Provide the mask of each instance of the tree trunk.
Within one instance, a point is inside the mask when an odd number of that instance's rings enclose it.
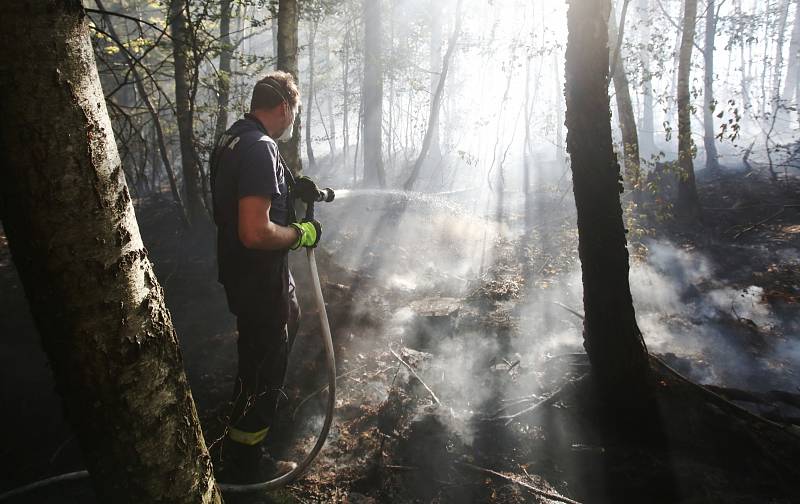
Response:
[[[395,147],[394,143],[393,132],[396,127],[394,120],[395,118],[394,110],[395,96],[395,81],[394,72],[390,72],[388,76],[389,86],[387,114],[386,141],[388,166],[390,170],[394,171],[395,167]],[[394,51],[395,31],[395,24],[396,6],[393,2],[389,8],[389,42],[390,52]],[[433,96],[433,92],[431,92],[431,97]]]
[[[272,45],[272,57],[277,59],[278,51],[278,35],[279,31],[278,26],[278,15],[274,8],[270,8],[271,15],[270,26],[270,30]]]
[[[553,51],[553,60],[555,93],[556,115],[556,142],[555,146],[556,152],[556,161],[560,164],[564,162],[564,142],[563,138],[564,116],[564,87],[560,80],[560,65],[557,51]]]
[[[455,24],[452,33],[448,42],[448,47],[442,65],[441,74],[432,98],[430,111],[428,125],[420,153],[415,163],[411,174],[404,185],[404,190],[411,190],[419,175],[422,166],[427,156],[435,134],[438,130],[437,125],[440,112],[442,98],[448,70],[452,60],[460,31],[461,23],[461,10],[462,0],[458,0],[455,16]]]
[[[524,104],[525,117],[523,147],[523,193],[527,195],[530,189],[530,173],[532,157],[531,147],[530,123],[532,119],[532,103],[530,94],[531,78],[531,61],[532,57],[529,54],[526,59],[525,70],[525,81]]]
[[[675,45],[676,48],[674,52],[673,67],[675,70],[672,74],[671,86],[669,94],[670,97],[676,97],[678,92],[677,89],[678,76],[679,72],[678,69],[680,61],[680,44],[682,39],[683,31],[682,27],[677,30]],[[675,125],[675,116],[677,105],[678,104],[673,102],[668,102],[668,106],[665,115],[665,121],[671,125]],[[679,11],[679,15],[685,11],[686,0],[681,0]]]
[[[622,136],[623,159],[625,178],[630,187],[637,187],[640,179],[640,162],[638,136],[635,120],[635,116],[631,100],[629,85],[621,52],[622,41],[624,34],[624,23],[628,0],[625,1],[619,31],[616,25],[616,17],[612,8],[608,24],[611,53],[611,70],[613,79],[618,115],[618,120]]]
[[[299,12],[297,0],[280,0],[278,4],[278,28],[277,35],[278,39],[277,50],[277,69],[290,73],[294,78],[295,82],[299,85],[298,68],[298,32]],[[289,168],[294,175],[299,175],[302,171],[302,165],[300,155],[301,122],[302,108],[296,116],[292,138],[280,150]]]
[[[785,110],[785,104],[781,103],[781,89],[783,58],[783,52],[789,5],[789,0],[783,0],[780,6],[777,39],[775,50],[775,57],[773,66],[772,105],[773,114],[778,112],[778,110]]]
[[[221,503],[169,312],[141,239],[116,148],[88,34],[87,19],[79,2],[19,0],[0,4],[0,110],[2,114],[2,217],[14,262],[18,270],[68,418],[75,431],[99,502],[130,503]]]
[[[655,141],[654,108],[652,74],[650,69],[651,57],[651,52],[648,46],[651,42],[651,24],[652,20],[650,0],[639,0],[639,6],[641,18],[641,42],[640,59],[642,63],[643,79],[643,87],[642,91],[643,99],[639,132],[640,156],[648,160],[656,153]]]
[[[382,43],[382,27],[380,7],[380,0],[363,0],[364,38],[364,78],[362,90],[364,119],[362,124],[364,175],[364,185],[368,187],[380,186],[385,187],[385,175],[382,154],[382,108],[383,86]]]
[[[713,91],[714,71],[714,45],[717,21],[717,14],[714,0],[707,0],[706,11],[705,39],[704,52],[704,111],[703,115],[704,125],[704,145],[706,157],[706,169],[716,172],[719,168],[718,155],[715,140],[714,113],[716,102]]]
[[[608,91],[609,59],[607,22],[610,9],[609,0],[572,0],[567,14],[568,36],[566,55],[566,106],[567,144],[571,159],[579,238],[579,252],[582,268],[584,292],[584,344],[592,365],[592,373],[604,396],[610,399],[634,403],[648,382],[649,369],[647,351],[636,321],[628,279],[629,269],[627,246],[619,195],[622,189],[619,165],[613,150]]]
[[[795,15],[788,56],[786,80],[784,84],[783,95],[783,100],[786,105],[797,105],[798,99],[798,87],[800,84],[800,5],[796,5]]]
[[[431,98],[435,95],[442,72],[442,4],[440,0],[431,0],[431,13],[430,53],[429,56],[431,77],[430,88]],[[431,142],[429,155],[434,162],[438,162],[441,158],[439,127],[438,113],[437,120],[432,123]]]
[[[382,37],[380,0],[363,0],[364,18],[364,83],[361,90],[364,116],[362,124],[362,143],[364,147],[364,185],[368,187],[379,186],[386,187],[386,176],[383,166],[382,132],[383,112],[383,84]]]
[[[685,6],[681,42],[679,53],[677,92],[678,122],[678,142],[679,146],[678,159],[680,176],[679,177],[677,211],[685,217],[699,217],[699,204],[696,187],[693,160],[695,149],[691,134],[690,72],[691,66],[691,56],[694,42],[697,8],[697,0],[685,0]]]
[[[228,110],[230,99],[231,69],[231,63],[233,55],[233,48],[230,37],[230,28],[232,0],[221,0],[220,5],[220,51],[218,75],[217,121],[215,126],[214,141],[214,146],[217,141],[227,129],[228,117]]]
[[[342,83],[343,87],[342,100],[342,116],[343,165],[346,166],[349,158],[349,97],[350,93],[349,86],[350,58],[351,34],[350,23],[348,19],[344,39],[342,52],[343,66]]]
[[[310,127],[314,100],[316,99],[315,94],[314,82],[315,64],[315,40],[318,24],[315,20],[312,26],[309,35],[308,56],[309,54],[309,85],[306,95],[307,109],[305,134],[306,138],[306,148],[309,165],[313,172],[316,168],[316,161],[314,155],[312,143],[312,137]]]
[[[742,39],[740,45],[741,82],[740,82],[742,98],[742,108],[743,112],[749,111],[751,107],[751,103],[749,95],[748,76],[747,70],[748,66],[747,59],[745,55],[745,40],[752,47],[751,37],[752,33],[752,24],[744,22],[742,10],[741,0],[735,0],[735,16],[739,19],[738,28],[741,34]],[[745,32],[746,28],[748,32]]]
[[[199,159],[194,145],[193,122],[193,108],[190,101],[189,68],[188,62],[189,54],[189,33],[186,15],[188,11],[188,5],[187,0],[170,0],[169,8],[170,18],[170,28],[173,46],[176,116],[178,127],[184,190],[184,201],[190,223],[193,226],[200,223],[208,218],[203,202],[201,188]]]
[[[336,129],[336,124],[333,100],[334,92],[328,91],[326,99],[326,105],[329,127],[328,125],[329,130],[327,135],[330,147],[330,153],[331,167],[335,166],[336,146],[336,140],[337,136]],[[326,33],[325,38],[324,55],[325,53],[325,70],[329,73],[332,67],[331,56],[330,35]]]

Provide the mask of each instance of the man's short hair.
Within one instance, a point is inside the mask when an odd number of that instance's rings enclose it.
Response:
[[[254,86],[250,106],[250,112],[260,109],[271,109],[279,105],[285,101],[291,109],[296,109],[298,104],[300,95],[297,87],[291,74],[283,71],[273,71],[258,81]]]

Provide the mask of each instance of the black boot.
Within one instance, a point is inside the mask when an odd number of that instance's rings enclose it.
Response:
[[[221,448],[221,466],[217,473],[219,481],[223,483],[244,484],[260,483],[274,479],[292,470],[298,465],[294,462],[277,460],[273,459],[260,444],[251,446],[239,443],[228,439]]]

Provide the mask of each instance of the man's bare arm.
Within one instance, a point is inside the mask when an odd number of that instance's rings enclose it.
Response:
[[[240,199],[238,203],[238,236],[243,245],[247,248],[265,250],[276,250],[287,249],[297,241],[299,234],[298,230],[292,227],[286,227],[278,225],[270,221],[269,216],[271,205],[271,199],[258,196],[247,196]]]

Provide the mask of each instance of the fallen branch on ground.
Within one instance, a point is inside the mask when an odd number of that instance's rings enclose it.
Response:
[[[490,419],[493,421],[506,420],[505,425],[509,425],[512,421],[522,415],[530,413],[538,409],[553,403],[561,396],[561,394],[573,386],[578,381],[579,381],[587,375],[584,375],[576,381],[572,381],[559,388],[548,397],[512,415],[497,416]]]
[[[508,476],[496,471],[478,466],[470,463],[462,462],[457,462],[457,464],[466,467],[475,471],[490,475],[516,484],[526,489],[539,496],[552,500],[569,504],[580,504],[579,502],[560,495],[542,490],[516,478]]]
[[[744,234],[762,225],[783,214],[784,211],[789,208],[800,208],[800,204],[796,204],[792,205],[784,205],[779,211],[772,215],[738,232],[734,237],[734,241]]]
[[[410,365],[404,361],[400,355],[390,348],[390,351],[398,361],[406,367],[412,374],[423,386],[430,394],[433,399],[437,405],[442,404],[438,398],[431,388],[427,385]]]
[[[328,389],[328,383],[304,398],[300,402],[293,411],[292,415],[292,419],[294,420],[299,409],[310,399]],[[351,370],[335,377],[337,381],[341,378],[345,377],[363,369],[367,367],[367,365],[364,365],[357,368]]]

